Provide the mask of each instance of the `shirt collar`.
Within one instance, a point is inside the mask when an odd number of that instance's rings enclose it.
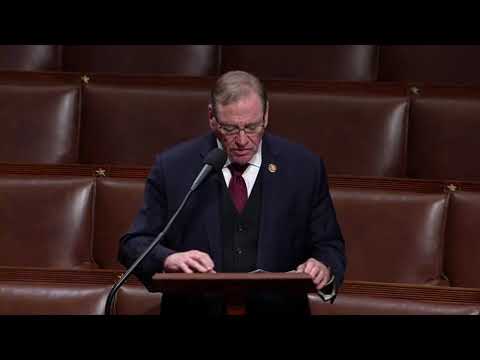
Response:
[[[258,147],[257,151],[249,161],[249,165],[252,165],[257,167],[260,168],[262,161],[262,144],[263,140],[261,140]],[[224,168],[229,166],[231,162],[230,158],[227,158],[227,160],[224,166],[223,165]],[[223,147],[221,143],[217,137],[216,142],[217,140],[217,146],[221,149],[223,150]]]

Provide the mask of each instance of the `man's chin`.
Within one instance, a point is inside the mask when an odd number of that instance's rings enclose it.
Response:
[[[232,154],[231,156],[231,160],[234,164],[235,163],[242,165],[246,164],[251,160],[252,156],[252,154],[248,153],[241,155]]]

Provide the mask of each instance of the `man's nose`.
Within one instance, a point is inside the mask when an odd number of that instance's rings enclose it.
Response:
[[[248,138],[244,130],[242,128],[238,134],[236,138],[236,140],[237,144],[242,145],[246,145],[248,141]]]

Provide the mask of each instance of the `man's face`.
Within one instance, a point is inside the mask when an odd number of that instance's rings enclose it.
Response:
[[[264,116],[261,98],[254,92],[234,103],[223,106],[218,104],[216,111],[216,119],[211,106],[209,106],[209,119],[210,127],[222,144],[232,163],[247,164],[257,151],[264,133],[264,129],[268,122],[268,104]],[[242,130],[237,132],[238,128]]]

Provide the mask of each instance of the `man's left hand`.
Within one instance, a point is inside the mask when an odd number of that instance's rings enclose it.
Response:
[[[303,272],[311,276],[315,285],[318,290],[322,289],[328,282],[331,276],[330,270],[324,264],[313,258],[309,258],[306,262],[298,266],[296,270],[299,272]]]

